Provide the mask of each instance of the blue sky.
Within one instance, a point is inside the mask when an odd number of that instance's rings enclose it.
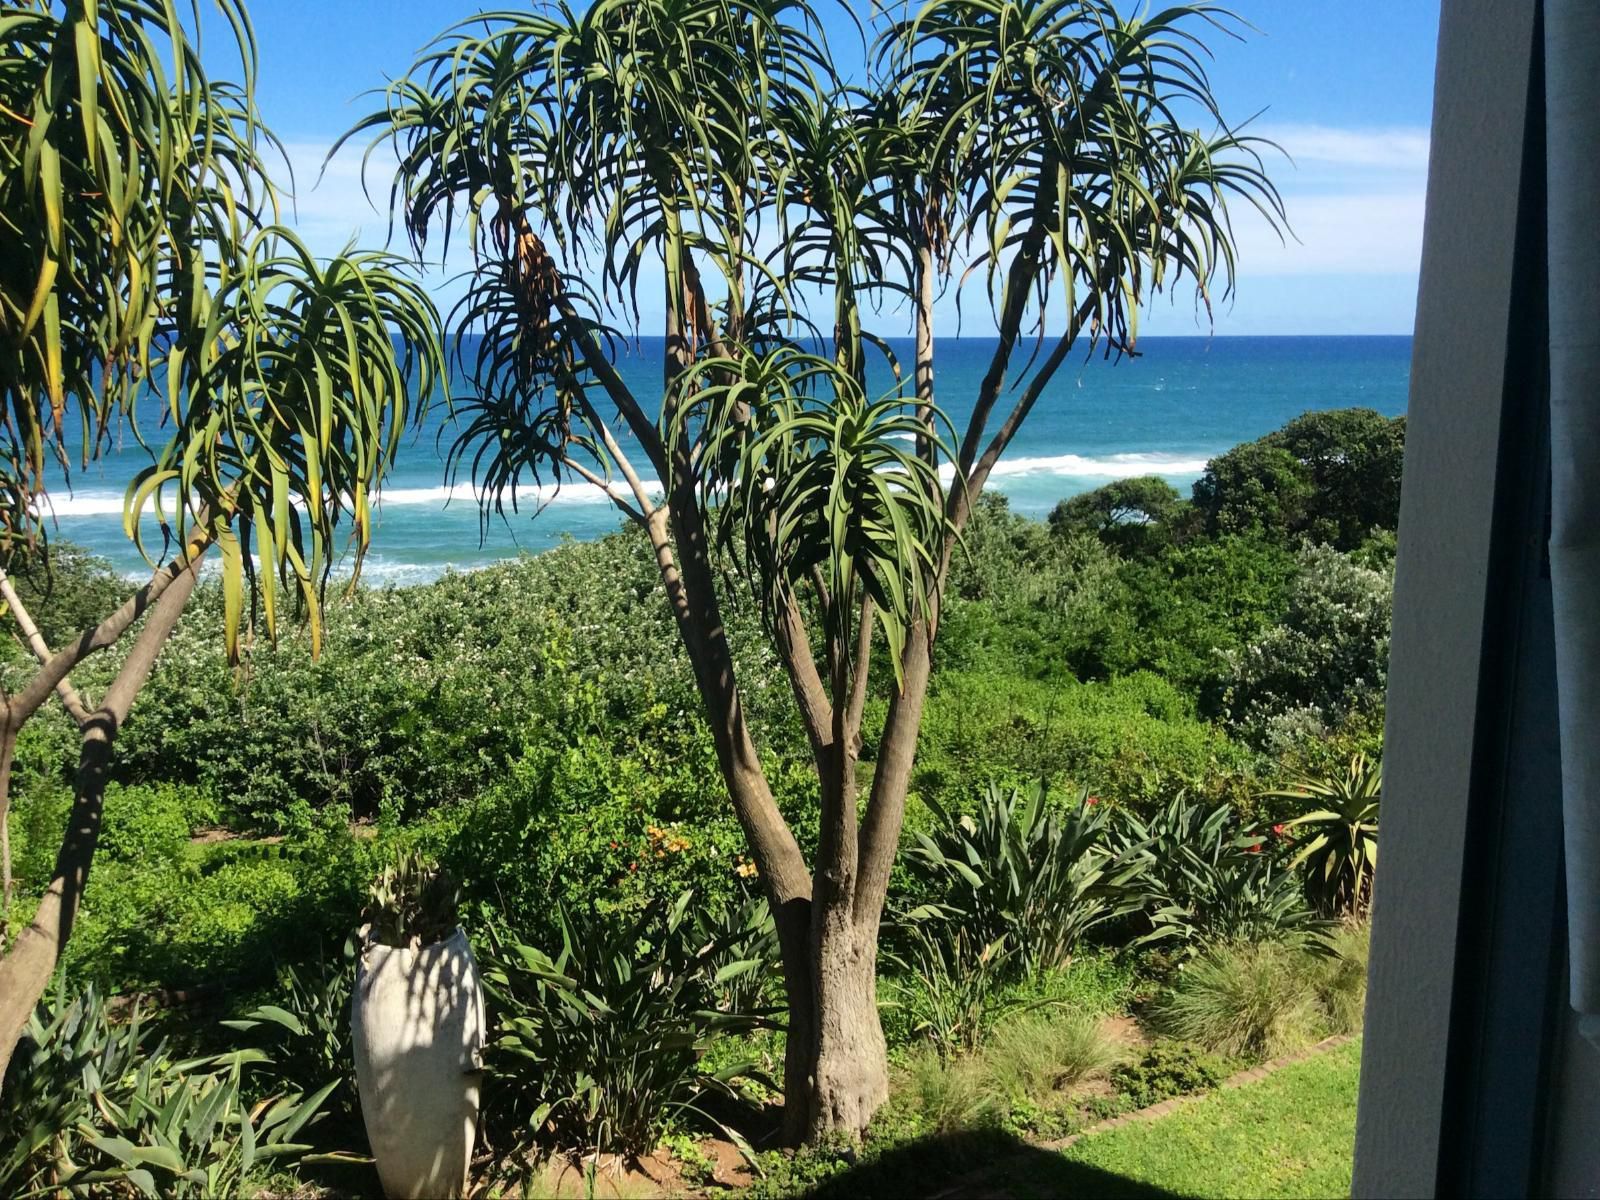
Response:
[[[1241,275],[1236,301],[1216,314],[1216,334],[1401,333],[1411,330],[1419,258],[1438,6],[1436,0],[1238,0],[1229,7],[1255,29],[1241,41],[1214,37],[1213,85],[1224,112],[1236,120],[1260,111],[1258,130],[1280,142],[1294,158],[1273,168],[1298,240],[1285,245],[1253,218],[1240,217]],[[387,225],[361,194],[356,155],[342,156],[313,190],[316,170],[329,145],[366,107],[359,94],[405,69],[418,47],[450,22],[486,8],[509,7],[509,0],[255,0],[251,7],[262,56],[259,101],[268,121],[289,146],[300,184],[295,222],[317,250],[332,252],[356,234],[365,242],[381,241]],[[1205,333],[1187,297],[1173,303],[1159,299],[1144,321],[1143,334]],[[842,22],[833,39],[841,63],[859,57]],[[944,331],[954,332],[953,303],[939,311]],[[440,275],[435,290],[447,302],[456,290]],[[969,320],[964,332],[983,333]]]

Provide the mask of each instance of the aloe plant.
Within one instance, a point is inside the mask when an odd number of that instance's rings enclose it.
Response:
[[[154,1038],[136,1003],[126,1020],[115,1019],[92,987],[68,1000],[60,995],[31,1015],[23,1053],[12,1061],[0,1124],[0,1186],[16,1196],[127,1189],[149,1197],[204,1197],[235,1194],[254,1169],[291,1163],[312,1148],[302,1135],[321,1114],[334,1082],[310,1093],[292,1090],[248,1100],[243,1085],[248,1072],[269,1060],[255,1049],[187,1059],[174,1058],[166,1042]]]
[[[192,33],[199,9],[126,0],[26,1],[0,20],[0,221],[8,234],[0,267],[0,596],[40,668],[28,683],[0,700],[0,864],[9,903],[9,845],[4,832],[15,738],[38,709],[56,694],[82,730],[74,805],[52,875],[31,920],[0,960],[0,1067],[8,1060],[70,937],[93,863],[113,742],[192,595],[201,561],[214,547],[220,559],[225,648],[236,662],[247,615],[258,611],[269,637],[291,611],[305,618],[313,655],[321,646],[321,606],[331,570],[345,548],[354,576],[371,541],[373,499],[393,462],[403,430],[418,417],[443,371],[437,313],[411,268],[393,255],[349,250],[321,262],[289,231],[274,224],[278,198],[265,158],[273,142],[254,105],[254,38],[239,0],[218,0],[240,53],[241,84],[208,77]],[[168,434],[127,487],[124,529],[154,572],[119,608],[61,648],[47,645],[4,569],[15,554],[40,552],[46,457],[93,459],[122,420],[142,439],[162,427]],[[79,662],[127,636],[134,640],[104,695],[91,704],[68,678]],[[72,449],[63,442],[67,404],[75,405],[82,442]]]
[[[1284,824],[1304,840],[1291,862],[1304,870],[1307,890],[1318,909],[1329,916],[1359,918],[1370,906],[1372,882],[1377,863],[1379,810],[1382,786],[1382,765],[1357,752],[1343,773],[1296,780],[1285,788],[1265,795],[1313,806]]]
[[[887,1093],[887,1052],[874,998],[877,937],[901,832],[946,575],[977,496],[1074,347],[1132,350],[1140,306],[1161,290],[1191,287],[1205,306],[1232,289],[1236,256],[1228,204],[1238,200],[1282,220],[1256,141],[1222,117],[1205,75],[1205,36],[1233,32],[1226,15],[1203,3],[1125,17],[1110,0],[935,0],[907,10],[873,8],[870,86],[845,86],[809,0],[602,0],[480,15],[444,31],[349,134],[393,152],[392,204],[418,255],[463,242],[473,264],[467,293],[451,315],[465,418],[451,466],[474,474],[488,516],[516,508],[519,487],[577,481],[599,485],[647,536],[711,726],[724,784],[747,835],[777,923],[789,1013],[785,1116],[789,1140],[859,1134]],[[812,748],[821,814],[815,860],[809,861],[774,798],[724,631],[727,582],[717,568],[717,546],[729,548],[756,592]],[[947,429],[936,388],[933,305],[940,290],[968,281],[997,326],[998,342],[962,429]],[[638,391],[615,369],[619,333],[647,308],[661,310],[667,362],[660,390]],[[904,365],[864,328],[863,312],[886,302],[907,306],[916,348]],[[880,679],[886,708],[869,792],[857,795],[866,698]],[[884,397],[866,392],[867,360],[884,354],[899,385]],[[812,323],[800,298],[816,291],[830,318]],[[640,293],[657,266],[664,287],[656,299]]]

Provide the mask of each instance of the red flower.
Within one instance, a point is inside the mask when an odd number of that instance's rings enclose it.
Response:
[[[1096,795],[1089,795],[1086,802],[1090,806],[1098,805],[1100,802],[1100,798]]]
[[[1260,853],[1262,850],[1262,842],[1258,842],[1250,845],[1245,848],[1249,853]]]
[[[1286,835],[1286,824],[1279,823],[1272,826],[1272,831],[1275,836],[1281,839]]]
[[[629,863],[629,868],[630,872],[637,872],[637,862]]]
[[[615,849],[619,848],[619,843],[613,839],[610,843],[610,848],[614,850]]]

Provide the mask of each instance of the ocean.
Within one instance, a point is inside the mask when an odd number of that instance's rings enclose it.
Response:
[[[1185,492],[1212,457],[1241,442],[1261,436],[1306,411],[1360,406],[1392,416],[1405,412],[1411,347],[1409,336],[1381,337],[1153,337],[1140,341],[1140,357],[1115,361],[1080,354],[1064,364],[995,472],[989,485],[1005,493],[1014,511],[1044,517],[1062,499],[1122,477],[1157,473]],[[597,488],[580,484],[521,497],[520,513],[482,523],[470,483],[444,484],[444,452],[454,437],[448,410],[438,404],[418,430],[407,433],[403,450],[382,494],[364,579],[376,583],[411,584],[551,547],[566,538],[592,539],[618,528],[621,516]],[[134,577],[148,570],[121,531],[123,487],[147,455],[131,438],[124,438],[98,463],[73,473],[71,492],[53,487],[54,536],[78,543]],[[961,338],[936,343],[936,387],[939,403],[961,429],[994,348],[993,339]],[[663,343],[658,337],[630,344],[618,367],[642,397],[659,388]],[[879,359],[870,386],[887,391],[892,378]],[[912,345],[891,340],[890,346],[908,363]]]

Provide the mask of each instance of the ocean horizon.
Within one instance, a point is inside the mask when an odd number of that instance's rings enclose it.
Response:
[[[1099,351],[1075,354],[1058,372],[995,471],[988,486],[1005,494],[1015,512],[1042,519],[1061,500],[1119,478],[1159,474],[1185,493],[1213,457],[1242,442],[1257,438],[1307,411],[1366,406],[1391,417],[1405,412],[1409,375],[1411,335],[1380,336],[1199,336],[1142,338],[1139,357],[1107,361]],[[599,488],[582,483],[519,489],[518,510],[482,522],[475,490],[465,477],[451,484],[445,479],[445,452],[455,437],[449,409],[437,402],[419,427],[408,432],[376,508],[373,540],[362,578],[371,583],[412,584],[550,548],[569,538],[592,540],[620,527],[622,516]],[[123,488],[149,455],[129,434],[86,470],[74,470],[69,491],[58,476],[51,489],[52,537],[78,544],[133,578],[149,570],[122,531]],[[936,343],[935,382],[940,405],[960,430],[985,372],[995,338],[945,338]],[[618,370],[642,397],[658,392],[663,360],[662,338],[639,338],[620,347]],[[893,377],[880,355],[873,355],[868,385],[876,394],[892,389]],[[886,339],[904,364],[912,357],[910,339]],[[145,531],[159,547],[159,533],[151,519]],[[1013,362],[1026,363],[1026,345]]]

